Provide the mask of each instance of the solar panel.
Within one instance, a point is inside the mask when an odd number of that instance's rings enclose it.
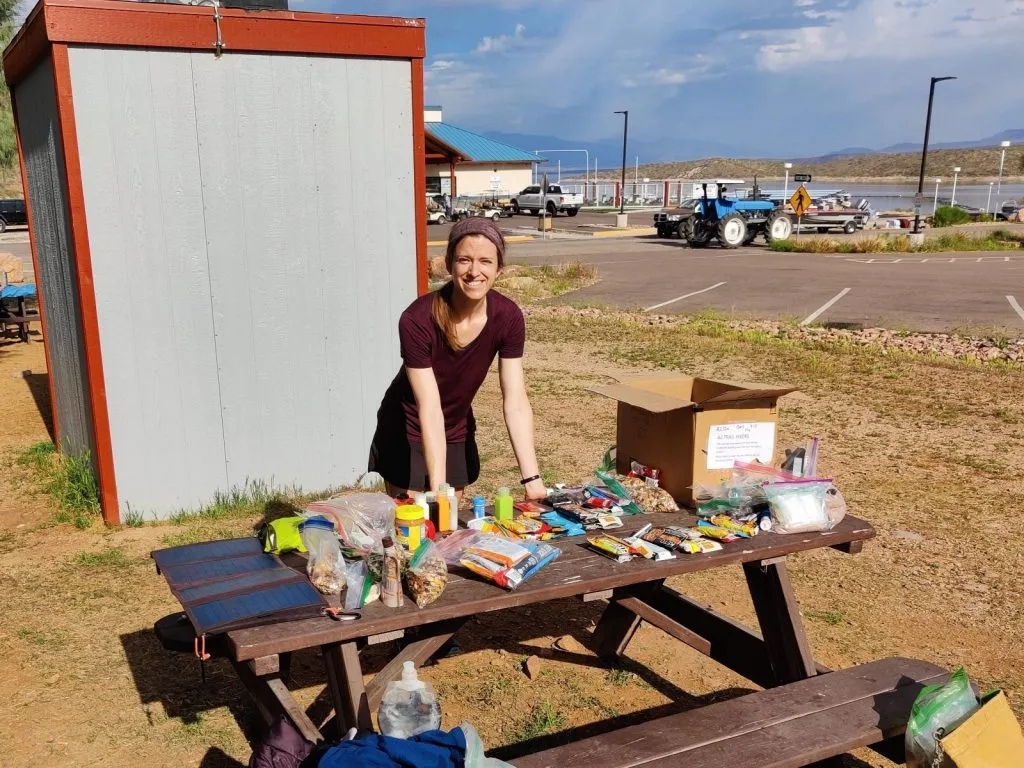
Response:
[[[185,610],[199,636],[269,623],[319,615],[327,601],[311,585],[303,574],[284,565],[278,557],[263,552],[259,540],[250,537],[182,546],[152,552],[154,561]]]
[[[239,594],[199,605],[185,606],[198,634],[216,633],[258,624],[269,618],[277,621],[318,615],[324,605],[322,597],[308,581],[302,580],[289,583],[273,585],[258,591]]]
[[[263,551],[261,543],[254,537],[241,538],[206,542],[163,549],[153,552],[152,556],[161,571],[168,566],[210,559],[219,559],[227,557],[258,554]]]

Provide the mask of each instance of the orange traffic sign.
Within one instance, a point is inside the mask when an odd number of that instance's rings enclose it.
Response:
[[[803,216],[811,205],[811,198],[805,187],[801,185],[792,196],[789,201],[796,215]]]

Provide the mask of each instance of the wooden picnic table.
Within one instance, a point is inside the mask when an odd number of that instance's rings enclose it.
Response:
[[[19,339],[26,344],[29,340],[29,324],[41,320],[38,311],[30,312],[27,308],[27,298],[34,298],[36,294],[35,285],[23,286],[0,287],[0,328],[6,329],[8,325],[16,325]],[[14,302],[16,309],[12,309],[7,302]]]
[[[830,532],[784,535],[765,532],[751,539],[725,544],[721,551],[658,562],[640,559],[620,564],[585,547],[583,536],[553,541],[562,551],[560,557],[514,591],[509,591],[453,569],[442,597],[421,610],[407,597],[403,609],[386,609],[379,601],[364,608],[360,620],[340,622],[324,617],[275,624],[228,632],[224,649],[267,723],[285,715],[313,742],[323,736],[292,696],[281,674],[291,652],[319,647],[325,663],[329,693],[335,710],[333,734],[343,733],[347,728],[372,729],[370,714],[377,708],[387,683],[399,678],[404,661],[424,664],[474,615],[574,597],[608,601],[592,638],[592,649],[604,658],[621,655],[643,620],[761,686],[769,688],[803,680],[828,670],[813,659],[786,566],[787,555],[828,547],[855,554],[875,532],[868,522],[849,516]],[[735,565],[742,567],[762,632],[755,631],[665,586],[668,578]],[[399,638],[415,627],[416,635],[364,686],[360,649]],[[688,526],[696,524],[693,514],[681,513],[628,516],[616,534],[627,535],[647,523]]]

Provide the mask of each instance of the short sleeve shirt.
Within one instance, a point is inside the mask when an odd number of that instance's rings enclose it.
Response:
[[[487,320],[479,335],[462,350],[453,351],[441,329],[433,319],[431,309],[435,294],[430,293],[417,299],[403,312],[399,324],[399,336],[403,366],[386,392],[378,414],[378,434],[403,429],[410,443],[421,444],[422,438],[418,410],[405,368],[432,368],[437,381],[445,423],[446,436],[448,443],[465,441],[476,431],[471,402],[483,383],[496,354],[505,360],[523,357],[525,341],[525,322],[521,309],[511,300],[492,289],[487,295]]]

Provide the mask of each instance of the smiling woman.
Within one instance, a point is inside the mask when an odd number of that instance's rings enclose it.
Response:
[[[522,361],[525,342],[525,320],[517,304],[491,288],[504,266],[505,242],[499,229],[487,219],[469,217],[456,224],[450,233],[445,263],[453,279],[438,290],[414,301],[403,313],[398,327],[403,365],[383,397],[367,468],[383,476],[393,496],[405,490],[437,490],[442,483],[449,483],[461,496],[462,488],[476,481],[480,470],[472,403],[496,354],[499,358],[499,375],[505,421],[529,499],[546,496],[536,460],[533,415],[526,392]]]

